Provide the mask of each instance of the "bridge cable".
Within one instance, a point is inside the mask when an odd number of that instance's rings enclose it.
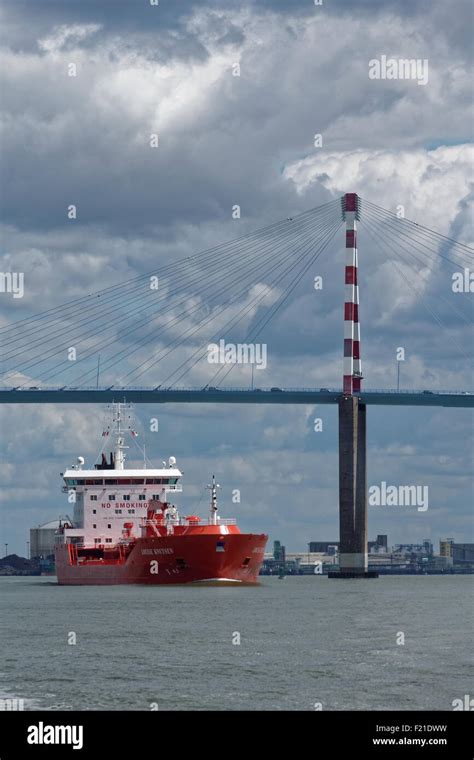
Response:
[[[36,314],[16,321],[12,324],[0,327],[0,333],[16,328],[22,323],[40,319],[63,308],[66,308],[75,304],[82,304],[86,302],[91,298],[100,296],[105,293],[124,287],[129,284],[143,279],[147,279],[157,273],[155,269],[146,273],[130,279],[123,283],[119,283],[91,293],[86,296],[69,301],[52,308]],[[259,235],[271,232],[286,224],[289,219],[275,222],[239,237],[200,252],[191,256],[186,256],[163,267],[170,269],[179,265],[184,264],[192,258],[198,258],[206,255],[214,251],[224,249],[228,246],[235,245]],[[335,199],[312,209],[300,213],[292,217],[291,221],[299,221],[305,216],[320,212],[324,210],[333,208],[339,210],[340,206],[340,199]]]
[[[387,240],[395,240],[396,243],[399,249],[403,250],[409,256],[420,266],[426,269],[428,265],[424,261],[419,259],[414,251],[406,246],[393,231],[391,234],[387,229],[386,225],[382,226],[375,221],[376,227]],[[454,312],[469,325],[472,323],[472,319],[468,317],[452,303],[440,293],[436,296],[448,305],[450,309]],[[364,219],[365,221],[368,217],[372,222],[370,214],[364,213]],[[436,270],[430,269],[431,274],[436,274]],[[465,293],[461,293],[461,295],[470,295]],[[429,260],[433,261],[432,256]]]
[[[129,355],[139,349],[143,345],[151,340],[156,338],[156,330],[149,337],[145,336],[135,347],[130,350],[124,350],[118,354],[114,354],[112,358],[107,360],[107,368],[117,363],[123,359],[125,355]],[[262,268],[268,259],[273,260],[275,259],[276,248],[273,248],[269,255],[262,260],[261,256],[256,268]],[[234,286],[234,281],[230,279],[221,291],[233,290]],[[237,262],[237,281],[242,283],[241,269]],[[189,311],[182,316],[174,320],[173,321],[173,325],[187,318]],[[80,380],[96,370],[90,370],[79,377]],[[203,307],[199,303],[192,311],[198,311]],[[251,271],[246,271],[246,277],[249,277]],[[290,259],[292,255],[291,252],[289,255]],[[285,253],[285,259],[288,257]],[[211,282],[211,285],[207,287],[213,287]],[[50,377],[51,373],[49,372],[48,376]],[[277,266],[279,262],[277,258]],[[214,294],[216,290],[214,286]],[[83,358],[89,358],[87,356]],[[115,362],[113,360],[115,356]],[[104,369],[104,364],[102,366]]]
[[[74,313],[68,314],[68,319],[76,313],[83,315],[90,312],[98,311],[99,320],[108,314],[113,313],[113,309],[105,312],[103,310],[104,303],[115,301],[119,301],[121,307],[134,300],[134,295],[128,302],[123,300],[123,293],[113,294],[110,298],[102,299],[99,304],[97,301],[85,307],[79,306]],[[19,338],[15,331],[11,339],[3,344],[6,346],[13,342],[17,348],[19,340],[27,340],[34,334],[43,331],[45,326],[41,325],[34,330],[30,330],[30,333]],[[286,223],[287,228],[274,239],[272,238],[267,242],[262,237],[261,243],[265,242],[269,243],[289,238],[294,234],[294,225],[288,225],[288,219]],[[64,315],[53,320],[50,325],[58,322],[64,326],[56,333],[49,334],[51,338],[62,333],[69,333],[69,325],[63,325]],[[215,266],[215,262],[222,259],[222,251],[220,250],[215,254],[205,263],[211,266]],[[171,264],[160,271],[160,276],[165,269],[172,269],[171,273],[176,279],[177,271],[177,267],[173,264]],[[333,215],[337,208],[325,212],[325,215],[315,221],[321,221],[328,217]],[[300,229],[305,229],[305,226],[313,225],[315,220],[311,219],[305,220],[302,225],[300,223]],[[153,296],[156,292],[149,287],[147,289],[147,297]],[[133,289],[142,291],[143,284],[141,282]],[[78,323],[79,324],[86,324],[94,321],[94,318]],[[244,247],[235,246],[241,256]],[[255,255],[256,249],[252,246],[249,256]],[[200,273],[200,279],[206,277],[206,273]],[[185,263],[189,265],[188,259],[195,259],[189,256]],[[170,294],[165,294],[162,298],[166,298]],[[157,269],[153,274],[157,276]],[[12,355],[10,354],[5,357],[6,359]],[[224,261],[224,263],[228,261],[227,257]],[[246,245],[253,245],[253,242]],[[192,274],[186,276],[193,276],[193,272]],[[16,353],[21,353],[21,350]]]
[[[422,292],[417,288],[412,283],[398,266],[397,262],[390,258],[391,262],[408,285],[419,297],[425,309],[443,330],[449,331],[449,330],[440,318],[431,308],[426,302],[426,300]],[[367,230],[373,239],[379,238],[379,244],[383,247],[390,247],[383,235],[376,231],[369,225],[365,221],[361,220],[360,224]],[[452,341],[456,346],[461,354],[469,361],[471,361],[471,357],[466,354],[455,338],[451,336]]]
[[[301,280],[304,275],[325,249],[342,225],[342,221],[339,220],[337,224],[332,227],[329,231],[329,238],[322,242],[321,246],[315,253],[307,264],[305,264],[301,271],[293,278],[292,282],[285,291],[283,291],[279,299],[274,306],[274,311],[266,319],[259,330],[255,333],[255,337],[260,333],[263,328],[273,317],[285,302],[291,293]],[[190,367],[183,372],[173,381],[173,385],[178,382],[188,372],[206,355],[197,358]],[[235,365],[232,365],[222,379],[226,377]],[[217,377],[222,368],[222,366],[213,377]],[[167,382],[174,373],[163,382]],[[214,381],[210,380],[206,387]],[[246,337],[244,343],[250,338]]]
[[[458,247],[466,249],[467,253],[472,254],[474,251],[472,247],[465,243],[459,241],[422,225],[404,217],[399,217],[394,213],[365,199],[361,198],[364,207],[370,207],[379,212],[382,212],[390,217],[397,222],[401,222],[403,224],[409,224],[419,229],[419,231],[430,236],[441,238],[449,242]]]
[[[272,250],[270,254],[270,258],[274,258],[276,250],[278,250],[278,246],[286,245],[286,239],[284,238],[282,242],[280,242],[276,246],[273,240],[252,252],[252,258],[258,258],[262,250],[273,245]],[[37,362],[32,362],[31,357],[24,363],[19,366],[23,368],[29,369],[38,364],[59,353],[63,353],[63,348],[47,355],[41,352],[41,359]],[[96,335],[109,329],[115,329],[117,325],[125,319],[129,319],[131,314],[127,313],[124,318],[117,320],[116,318],[112,325],[107,325],[101,330],[96,331]],[[233,267],[238,270],[240,276],[241,268],[241,264],[239,263],[227,262],[227,266],[223,267],[224,271]],[[83,340],[79,335],[69,335],[68,331],[69,342],[74,341],[77,345]],[[172,302],[167,308],[160,313],[160,316],[170,310],[175,309],[178,304],[176,302]],[[212,289],[215,291],[212,283],[207,280],[207,284],[202,292]],[[182,288],[178,287],[176,290],[164,295],[168,299],[175,292],[180,292]],[[122,336],[141,328],[137,325],[130,330],[126,331]],[[198,278],[201,279],[207,277],[206,272]],[[183,301],[188,300],[190,296],[188,295],[184,297]],[[259,262],[259,266],[261,265],[262,259],[260,255]],[[193,298],[200,294],[193,293]],[[84,339],[88,339],[88,334],[87,332]],[[202,308],[199,303],[197,308]],[[83,358],[88,358],[92,353]],[[241,276],[238,277],[241,281]]]
[[[225,331],[231,329],[244,318],[252,308],[266,297],[267,293],[264,292],[259,294],[247,304],[242,307],[220,331],[220,334]],[[174,348],[153,361],[148,359],[136,368],[127,373],[126,378],[132,376],[136,378],[140,376],[164,359]],[[173,371],[170,376],[160,383],[160,387],[194,356],[200,349],[199,346],[195,352]],[[216,314],[213,313],[190,334],[194,334],[206,324],[215,321]],[[307,240],[305,243],[299,247],[300,251],[303,247],[304,251],[295,264],[292,264],[293,267],[306,256],[308,249]],[[285,268],[282,273],[273,280],[271,285],[275,285],[288,274],[288,268]],[[314,244],[314,235],[309,241],[309,248]],[[242,316],[235,323],[234,320],[240,313]],[[288,257],[284,257],[283,265]],[[225,311],[226,306],[219,311]],[[166,345],[162,351],[168,347]],[[141,372],[136,372],[141,368]],[[242,295],[246,292],[243,290]],[[272,270],[276,268],[272,266]],[[209,339],[205,341],[208,343]],[[189,330],[185,332],[189,333]]]

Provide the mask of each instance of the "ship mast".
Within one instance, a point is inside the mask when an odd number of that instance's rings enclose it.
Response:
[[[114,426],[115,443],[114,452],[114,469],[119,470],[124,470],[125,454],[125,450],[129,448],[124,442],[124,432],[122,428],[122,410],[125,405],[118,403],[113,403],[112,407],[114,411],[114,418],[113,416]]]
[[[210,520],[210,524],[217,525],[217,489],[221,487],[216,482],[214,474],[212,477],[212,483],[206,487],[211,491],[211,502],[210,509],[211,515]]]

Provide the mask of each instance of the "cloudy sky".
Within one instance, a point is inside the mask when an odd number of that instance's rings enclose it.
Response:
[[[1,0],[1,232],[2,272],[24,272],[24,297],[0,292],[0,327],[101,289],[162,268],[171,263],[331,201],[350,191],[394,213],[402,205],[406,218],[472,246],[472,8],[468,0],[400,0],[396,2],[284,0],[224,1],[160,0],[158,7],[142,0]],[[237,516],[243,530],[265,531],[292,550],[304,549],[308,541],[338,538],[336,408],[191,406],[161,407],[137,407],[138,426],[150,457],[158,462],[173,453],[185,474],[184,511],[205,507],[204,487],[213,471],[222,485],[221,514]],[[363,371],[367,388],[394,388],[397,381],[396,348],[406,349],[400,377],[402,388],[471,389],[471,293],[452,294],[452,269],[441,253],[464,268],[458,248],[432,241],[431,256],[413,258],[383,246],[365,229],[362,217],[359,239]],[[428,485],[430,509],[370,508],[369,534],[388,533],[390,544],[451,536],[472,541],[472,415],[464,410],[369,408],[369,484]],[[4,407],[1,412],[1,543],[25,555],[28,527],[66,513],[59,473],[80,454],[93,461],[100,447],[101,419],[97,407]],[[343,228],[326,255],[316,262],[259,338],[268,345],[268,366],[254,380],[261,387],[340,387],[342,370]],[[104,384],[118,384],[138,363],[166,345],[163,335],[108,370],[106,360],[135,343],[118,324],[102,350]],[[420,60],[428,79],[371,79],[369,61],[383,57]],[[195,305],[211,314],[222,305],[175,281],[190,326]],[[42,385],[47,381],[36,368],[8,367],[2,384]],[[231,338],[238,341],[281,293],[269,286],[268,297]],[[205,361],[191,370],[181,385],[202,386],[211,378]],[[268,284],[263,274],[235,297],[232,309],[248,303],[256,289]],[[224,384],[249,386],[249,367],[236,367]],[[83,368],[95,373],[94,332],[77,350],[89,349]],[[36,333],[23,358],[43,352],[41,333]],[[61,352],[73,343],[74,321],[68,320],[62,340]],[[163,378],[154,370],[140,378],[140,384],[158,384]],[[130,327],[134,318],[118,304],[115,316]],[[50,384],[74,384],[74,372],[56,377]],[[218,270],[203,272],[210,283],[221,283]],[[186,359],[197,345],[191,338],[181,349]],[[159,433],[149,433],[149,419],[159,417]],[[323,276],[324,288],[317,293],[312,286],[316,275]],[[232,489],[241,491],[241,504],[231,504]],[[208,339],[224,322],[210,322]],[[314,418],[323,419],[323,432],[314,431]],[[76,219],[67,218],[70,205],[77,207]],[[160,137],[156,149],[149,144],[153,133]],[[231,213],[237,204],[242,212],[238,220]]]

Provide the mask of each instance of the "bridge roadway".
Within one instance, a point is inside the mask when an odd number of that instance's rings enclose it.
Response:
[[[72,387],[56,388],[39,387],[9,388],[0,388],[0,404],[35,404],[39,403],[66,404],[86,404],[107,403],[124,400],[133,404],[180,403],[281,404],[337,404],[342,396],[342,389],[273,388],[269,389],[252,389],[238,388],[174,389],[127,387],[118,387],[112,386],[105,388],[76,388]],[[366,405],[450,407],[470,408],[474,407],[474,393],[459,391],[395,390],[365,390],[357,395]]]

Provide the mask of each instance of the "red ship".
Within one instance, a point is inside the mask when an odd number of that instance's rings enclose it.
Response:
[[[113,404],[113,427],[102,434],[108,441],[111,435],[115,441],[109,456],[102,450],[101,462],[92,469],[84,469],[84,459],[79,456],[77,464],[62,474],[65,484],[63,490],[74,505],[74,517],[62,521],[56,537],[55,557],[58,584],[65,585],[160,584],[207,583],[212,584],[257,584],[268,535],[241,533],[234,519],[223,519],[218,514],[215,476],[209,486],[211,496],[210,515],[206,520],[192,514],[182,518],[176,507],[169,501],[170,495],[181,491],[180,479],[182,475],[173,456],[158,469],[146,467],[146,457],[142,469],[125,469],[125,436],[128,431],[133,439],[137,435],[132,429],[123,427],[125,413],[129,408],[122,404]]]

